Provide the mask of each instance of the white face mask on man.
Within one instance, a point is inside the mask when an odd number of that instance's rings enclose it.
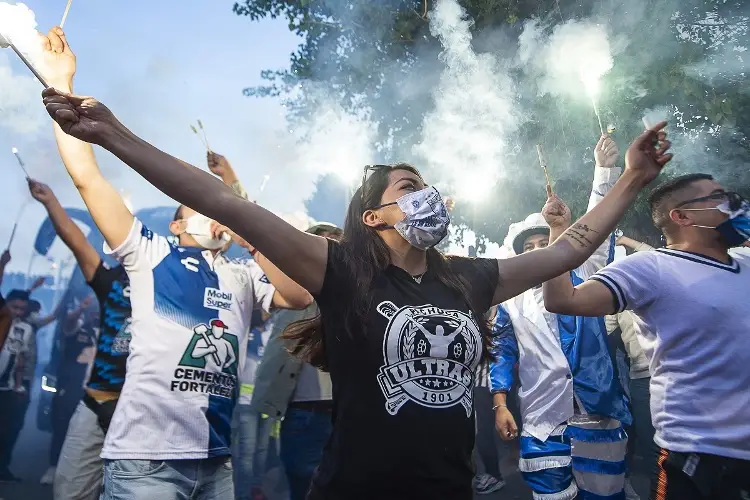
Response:
[[[220,238],[214,238],[212,234],[211,227],[213,221],[209,218],[199,213],[196,213],[185,219],[185,232],[194,238],[197,243],[203,248],[210,250],[217,250],[222,248],[231,240],[231,236],[226,232],[222,234]]]

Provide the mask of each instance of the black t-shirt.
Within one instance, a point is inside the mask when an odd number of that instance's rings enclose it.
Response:
[[[324,343],[333,386],[333,431],[314,479],[310,499],[403,499],[458,500],[472,498],[471,482],[473,475],[471,459],[475,433],[472,401],[475,370],[482,355],[481,333],[467,303],[461,295],[440,282],[429,269],[419,284],[402,269],[392,266],[376,278],[370,289],[373,299],[365,326],[350,337],[345,330],[341,304],[352,296],[354,284],[344,264],[340,245],[330,241],[327,270],[323,287],[316,299],[321,311],[324,325]],[[471,284],[472,301],[479,310],[488,310],[498,281],[497,260],[491,259],[451,258],[449,262],[450,269]]]
[[[126,361],[129,353],[131,312],[129,280],[125,269],[120,265],[110,269],[102,261],[89,284],[97,297],[100,309],[100,329],[98,337],[96,354],[87,386],[92,389],[113,392],[120,392],[124,383],[126,371]]]

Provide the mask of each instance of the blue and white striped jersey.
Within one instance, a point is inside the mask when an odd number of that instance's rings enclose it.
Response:
[[[244,365],[252,310],[256,304],[266,310],[270,308],[275,290],[254,261],[229,261],[224,257],[202,249],[176,246],[152,232],[136,219],[125,242],[111,252],[124,266],[130,279],[132,314],[130,352],[125,383],[105,441],[101,457],[108,459],[199,459],[230,454],[231,417],[238,393],[238,374]]]

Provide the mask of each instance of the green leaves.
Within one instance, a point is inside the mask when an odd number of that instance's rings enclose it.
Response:
[[[747,137],[750,133],[750,89],[745,76],[731,74],[734,62],[729,47],[748,46],[747,19],[742,17],[744,2],[721,0],[684,0],[678,13],[670,10],[675,4],[656,0],[645,0],[643,19],[633,19],[638,9],[622,8],[622,17],[609,20],[612,30],[632,28],[624,53],[615,54],[615,67],[605,78],[600,107],[604,121],[616,125],[614,136],[623,155],[630,141],[641,132],[643,113],[652,108],[675,110],[669,132],[682,135],[676,160],[666,168],[670,176],[689,171],[715,172],[738,191],[750,186],[750,177],[741,166],[750,161]],[[430,12],[437,0],[244,0],[234,4],[234,13],[255,20],[281,17],[302,40],[286,67],[263,71],[264,86],[242,90],[246,96],[285,96],[291,120],[304,120],[317,109],[315,99],[302,93],[289,94],[299,82],[313,82],[330,90],[344,108],[355,113],[367,113],[378,126],[378,162],[413,158],[412,146],[420,140],[422,119],[434,105],[432,97],[441,66],[436,57],[441,47],[429,32]],[[493,241],[502,242],[509,224],[541,210],[544,200],[544,180],[536,161],[534,144],[543,143],[556,190],[578,216],[585,210],[593,172],[592,149],[600,132],[591,107],[584,98],[576,101],[541,95],[536,83],[517,68],[511,70],[519,81],[518,104],[526,120],[515,137],[492,197],[475,207],[459,199],[454,217]],[[597,11],[592,11],[592,3],[573,0],[458,0],[474,22],[472,28],[477,52],[490,51],[512,55],[512,37],[517,37],[525,21],[534,17],[546,22],[585,18],[597,13],[607,2],[596,3]],[[624,217],[622,228],[627,235],[659,243],[643,196]]]

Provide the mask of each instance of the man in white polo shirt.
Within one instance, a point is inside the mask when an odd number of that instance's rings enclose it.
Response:
[[[557,313],[596,316],[632,310],[639,325],[640,341],[650,361],[651,376],[651,406],[656,442],[660,449],[656,473],[652,480],[653,499],[660,500],[714,500],[747,498],[750,487],[750,294],[750,256],[737,254],[730,256],[728,249],[749,240],[749,205],[739,195],[727,191],[707,174],[690,174],[673,179],[655,189],[650,199],[653,222],[666,236],[667,248],[633,254],[608,266],[575,288],[567,279],[556,279],[544,285],[546,308]],[[570,231],[583,240],[589,228],[574,225]]]
[[[238,372],[243,368],[252,310],[256,307],[306,308],[313,298],[253,249],[254,261],[230,261],[221,254],[228,242],[230,231],[184,205],[179,207],[169,228],[178,245],[152,232],[130,213],[119,192],[101,175],[91,146],[66,134],[55,124],[55,137],[66,168],[111,251],[126,270],[130,282],[132,313],[130,351],[125,382],[104,442],[104,499],[142,500],[180,498],[199,500],[230,500],[234,499],[230,453],[231,418],[238,392]],[[75,60],[60,28],[54,28],[47,37],[46,68],[48,82],[56,88],[71,92]],[[239,244],[249,249],[247,242],[235,237]]]

